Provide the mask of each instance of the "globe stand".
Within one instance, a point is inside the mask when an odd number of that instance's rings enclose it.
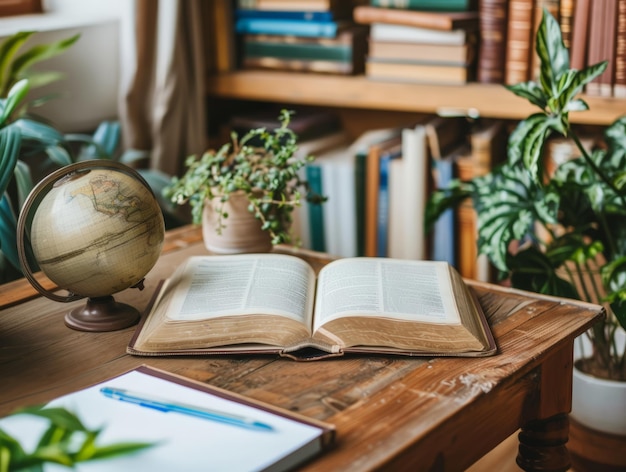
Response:
[[[140,317],[139,311],[130,305],[116,302],[112,295],[128,288],[143,289],[143,277],[151,270],[160,255],[164,239],[164,221],[156,196],[144,178],[135,170],[119,162],[104,160],[87,160],[65,166],[47,175],[33,189],[24,202],[17,223],[17,251],[23,275],[39,293],[51,300],[66,303],[89,297],[84,305],[65,313],[65,326],[75,330],[97,332],[120,330],[136,324]],[[61,229],[51,230],[65,215],[62,209],[68,200],[77,199],[79,195],[87,196],[86,209],[98,213],[100,224],[92,228],[86,214],[67,236]],[[45,288],[33,273],[30,262],[38,262],[42,273],[54,284],[54,289]],[[35,241],[41,236],[48,246],[42,254],[36,255],[41,247],[30,245],[34,237]],[[90,247],[95,251],[93,255],[99,262],[95,268],[89,263]],[[39,217],[44,219],[40,221],[42,230],[31,234],[32,227]],[[77,248],[67,242],[67,237],[81,241],[84,247]],[[134,257],[134,265],[129,269],[127,262]],[[117,256],[109,257],[108,250],[116,251]],[[67,291],[67,295],[54,292],[61,289]],[[111,218],[111,228],[104,218]],[[42,263],[39,256],[47,262]]]
[[[129,305],[115,301],[114,296],[97,297],[89,298],[85,305],[74,309],[68,312],[65,316],[65,323],[68,327],[76,330],[94,332],[103,332],[124,329],[137,323],[140,315],[138,310]]]

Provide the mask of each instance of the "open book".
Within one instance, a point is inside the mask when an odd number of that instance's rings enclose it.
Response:
[[[312,357],[350,353],[384,353],[410,355],[484,356],[495,353],[495,344],[482,310],[473,293],[453,267],[445,262],[358,257],[335,260],[322,268],[317,277],[311,266],[299,257],[281,254],[253,254],[249,255],[192,256],[165,282],[149,312],[142,320],[128,346],[128,353],[136,355],[258,353],[275,353],[296,358]]]

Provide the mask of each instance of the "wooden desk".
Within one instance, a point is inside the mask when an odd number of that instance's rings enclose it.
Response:
[[[63,314],[75,304],[61,304],[37,297],[23,280],[0,287],[0,417],[23,405],[45,402],[57,396],[95,383],[144,363],[221,387],[337,425],[337,447],[304,468],[311,471],[404,470],[463,470],[521,427],[519,464],[527,470],[567,470],[568,458],[565,446],[568,428],[567,414],[570,409],[573,340],[604,314],[599,306],[532,295],[495,286],[479,284],[474,285],[491,324],[500,350],[498,355],[486,358],[449,358],[353,357],[305,363],[271,357],[137,358],[125,354],[125,348],[135,328],[106,333],[89,333],[70,330],[63,325]],[[168,234],[164,254],[146,280],[146,291],[128,290],[115,297],[143,309],[160,279],[168,275],[186,255],[205,253],[198,230],[187,227]],[[324,265],[324,258],[312,257],[315,265]]]

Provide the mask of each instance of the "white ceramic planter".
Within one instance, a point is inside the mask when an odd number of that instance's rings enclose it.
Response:
[[[601,379],[585,374],[574,367],[573,382],[572,411],[571,416],[580,423],[590,428],[612,434],[626,436],[626,382]]]

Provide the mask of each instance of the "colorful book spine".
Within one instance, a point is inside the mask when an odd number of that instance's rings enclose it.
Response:
[[[570,54],[570,64],[573,69],[581,70],[586,66],[589,38],[589,21],[591,6],[591,0],[576,0],[574,8],[574,15],[572,31],[572,36]]]
[[[387,152],[380,157],[379,168],[380,173],[379,178],[379,182],[377,222],[377,241],[376,256],[381,257],[388,257],[389,228],[389,218],[390,214],[389,199],[390,186],[389,173],[391,161],[401,157],[401,149],[398,147]]]
[[[370,0],[370,5],[379,7],[421,10],[448,11],[459,11],[476,10],[478,1],[476,0]]]
[[[480,5],[480,43],[478,61],[477,81],[483,83],[503,83],[505,66],[507,33],[508,0],[481,0]]]
[[[370,39],[381,41],[392,41],[427,44],[454,45],[461,45],[466,44],[468,36],[467,32],[461,29],[448,31],[444,31],[396,24],[380,23],[373,23],[370,28]]]
[[[606,11],[606,0],[594,0],[591,4],[589,22],[589,37],[587,59],[586,67],[601,62],[604,58],[603,56],[605,35],[604,34],[604,18]],[[601,82],[600,77],[596,77],[586,85],[586,94],[597,96],[601,95]]]
[[[235,19],[272,19],[291,20],[302,21],[325,22],[333,21],[334,17],[332,11],[299,11],[277,10],[264,10],[242,9],[237,9],[235,13]]]
[[[308,204],[308,213],[310,234],[311,248],[316,251],[325,252],[326,248],[325,243],[324,216],[323,215],[323,204]],[[306,167],[306,176],[310,191],[316,194],[322,195],[322,169],[317,165],[311,164]]]
[[[290,35],[298,37],[336,37],[339,26],[337,22],[306,21],[257,18],[241,18],[236,21],[236,32],[240,34],[261,34]]]
[[[322,44],[301,44],[290,42],[286,42],[282,43],[278,42],[260,41],[245,39],[243,45],[243,53],[244,57],[273,57],[285,59],[316,60],[352,62],[352,49],[350,45],[329,46]]]
[[[533,4],[534,0],[510,0],[507,20],[508,26],[508,34],[506,45],[505,77],[504,80],[505,84],[514,84],[527,81],[529,80],[530,59],[532,46],[533,20]]]
[[[626,0],[618,0],[617,26],[616,39],[615,75],[614,96],[622,98],[626,97]]]
[[[559,9],[559,18],[561,31],[562,35],[562,39],[565,46],[568,50],[571,46],[574,10],[575,4],[575,0],[560,0]]]
[[[367,151],[360,150],[355,153],[355,194],[356,240],[356,246],[357,256],[365,256],[365,230],[366,208],[365,204],[366,194],[366,169]]]
[[[455,235],[457,234],[456,227],[456,215],[454,209],[450,208],[443,213],[434,225],[432,247],[432,260],[446,261],[454,266],[456,263],[456,244]],[[456,176],[456,163],[452,155],[439,159],[432,160],[435,185],[439,188],[446,188]]]
[[[385,23],[405,25],[447,31],[458,29],[464,29],[473,31],[478,28],[478,13],[474,11],[448,12],[435,11],[431,12],[427,11],[410,10],[376,7],[365,5],[361,5],[354,8],[353,17],[355,22],[364,24],[381,23]]]

